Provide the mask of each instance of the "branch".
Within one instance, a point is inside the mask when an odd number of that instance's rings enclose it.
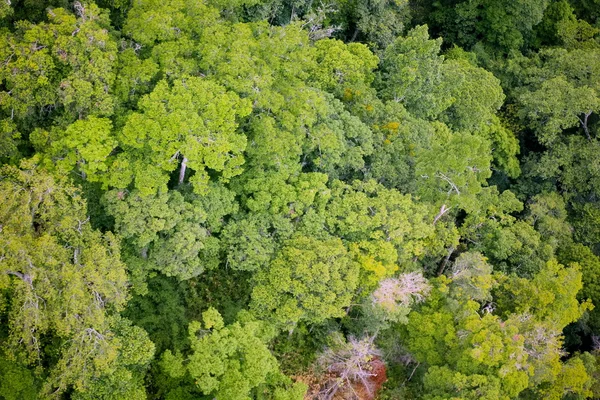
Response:
[[[407,381],[410,381],[416,370],[420,365],[420,363],[419,361],[408,378]]]
[[[82,234],[82,229],[83,225],[85,225],[88,221],[89,223],[90,217],[89,217],[83,221],[79,220],[78,221],[78,227],[76,229],[79,234]]]
[[[440,266],[438,270],[437,275],[440,276],[444,271],[451,256],[455,250],[455,247],[450,247],[449,251],[446,257],[443,262]]]
[[[590,111],[584,114],[585,116],[583,120],[578,116],[577,118],[578,118],[581,124],[581,125],[585,132],[588,140],[591,140],[591,138],[587,124],[589,116],[592,114],[592,111]]]
[[[435,226],[437,222],[445,213],[449,211],[452,207],[446,208],[446,206],[447,205],[443,204],[439,212],[436,216],[433,221],[433,225]]]
[[[25,282],[29,284],[29,286],[33,288],[32,282],[31,275],[22,273],[17,271],[6,271],[7,274],[16,276]]]
[[[450,187],[452,187],[448,194],[453,190],[455,190],[458,195],[460,195],[460,192],[458,188],[447,176],[440,172],[438,172],[438,177],[442,179],[452,186]]]

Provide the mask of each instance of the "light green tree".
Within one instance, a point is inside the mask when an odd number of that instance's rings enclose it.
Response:
[[[444,57],[439,55],[442,39],[430,39],[426,26],[420,26],[409,31],[405,37],[399,37],[386,48],[382,57],[381,70],[377,83],[382,99],[403,103],[410,113],[421,118],[434,118],[451,105],[453,101],[451,90],[453,83],[444,79],[443,70]]]
[[[67,175],[73,172],[77,174],[84,180],[101,181],[106,174],[107,166],[105,162],[111,153],[117,146],[117,142],[112,131],[112,123],[109,119],[90,116],[89,118],[76,121],[65,129],[55,128],[48,132],[39,128],[30,135],[31,141],[41,153],[45,154],[44,162],[50,169],[55,168],[57,173]]]
[[[287,241],[268,267],[257,272],[254,277],[255,282],[250,307],[257,316],[271,320],[280,327],[292,330],[299,321],[314,323],[322,322],[329,318],[345,316],[344,308],[350,306],[358,281],[358,266],[350,257],[340,239],[334,238],[320,240],[310,237],[297,236]]]
[[[2,313],[6,314],[8,335],[3,341],[3,347],[11,358],[25,365],[39,363],[48,365],[42,390],[42,397],[56,397],[70,389],[84,397],[97,384],[96,379],[106,379],[117,370],[125,374],[121,383],[122,390],[139,390],[139,377],[135,371],[142,371],[151,359],[154,347],[143,330],[128,325],[128,321],[119,319],[118,313],[123,307],[127,298],[127,278],[124,265],[120,260],[119,240],[110,231],[104,234],[92,229],[86,213],[86,206],[79,190],[36,168],[35,160],[30,160],[20,169],[6,166],[1,170],[0,189],[5,200],[0,208],[1,240],[0,269],[0,287],[11,292],[11,302]],[[57,342],[57,359],[49,364],[43,343],[44,337]],[[131,355],[127,346],[137,346]]]
[[[267,342],[270,336],[269,330],[264,323],[243,316],[241,321],[225,326],[221,316],[214,308],[210,308],[202,314],[203,323],[193,322],[189,327],[191,353],[185,362],[180,357],[168,351],[163,354],[161,362],[164,369],[174,377],[189,374],[200,391],[206,395],[211,395],[218,399],[244,400],[253,398],[252,394],[259,390],[261,386],[280,375],[278,363],[267,347]],[[282,387],[275,388],[274,398],[295,400],[303,398],[305,389],[302,384],[295,384],[289,391]]]
[[[587,138],[591,139],[588,121],[591,114],[600,112],[600,98],[595,90],[589,87],[575,87],[562,76],[558,76],[542,83],[536,91],[523,94],[520,99],[523,105],[523,114],[530,120],[530,124],[536,131],[538,139],[542,144],[552,145],[558,140],[564,130],[575,127],[581,127]]]
[[[429,399],[456,398],[512,399],[527,393],[546,398],[558,398],[568,393],[585,396],[590,394],[590,377],[582,359],[575,358],[567,362],[561,362],[562,346],[561,328],[579,318],[590,305],[576,301],[576,293],[581,287],[581,273],[574,267],[565,268],[554,260],[530,280],[501,274],[491,274],[492,268],[480,254],[464,253],[457,260],[448,280],[445,276],[432,280],[433,289],[428,299],[408,315],[408,325],[399,328],[402,333],[407,350],[416,361],[424,365],[422,396]]]
[[[436,136],[433,140],[430,148],[424,149],[416,154],[415,174],[417,181],[417,192],[423,199],[449,206],[455,206],[470,212],[477,210],[478,204],[476,197],[491,175],[490,164],[492,159],[489,142],[485,139],[468,133],[451,132],[445,125],[440,124],[436,126]]]
[[[216,235],[220,230],[221,225],[220,220],[226,215],[234,212],[238,208],[230,191],[214,183],[204,197],[190,194],[186,198],[180,192],[172,191],[151,196],[143,196],[137,191],[130,192],[115,190],[110,191],[104,196],[108,213],[114,217],[116,231],[133,245],[136,251],[135,258],[141,258],[146,269],[155,269],[169,276],[175,276],[182,280],[197,276],[207,269],[212,269],[218,267],[220,244]]]
[[[122,130],[117,135],[119,147],[125,151],[114,157],[110,167],[115,171],[106,183],[123,189],[134,179],[136,187],[145,195],[153,194],[158,190],[166,191],[169,175],[180,163],[179,184],[184,183],[187,165],[196,172],[190,179],[197,193],[203,193],[207,190],[209,181],[208,170],[219,172],[222,180],[226,181],[241,172],[241,166],[244,162],[242,152],[246,145],[246,138],[236,131],[237,125],[236,116],[246,116],[250,111],[247,102],[213,82],[195,77],[178,79],[171,85],[165,80],[158,83],[152,93],[143,97],[139,103],[140,112],[134,113],[129,116]]]

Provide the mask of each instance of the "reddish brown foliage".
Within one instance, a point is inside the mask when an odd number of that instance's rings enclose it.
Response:
[[[330,373],[325,374],[318,377],[311,375],[296,376],[295,380],[305,382],[309,387],[304,400],[375,400],[379,391],[387,380],[386,367],[383,361],[378,357],[374,357],[369,363],[372,374],[368,379],[368,383],[366,386],[361,382],[354,382],[351,387],[342,387],[331,397],[324,394],[329,386],[336,382],[338,377]]]
[[[383,361],[377,357],[370,362],[371,370],[373,376],[369,377],[369,385],[368,391],[360,382],[353,386],[357,396],[357,400],[372,400],[376,399],[378,391],[379,391],[387,379],[386,371],[386,367]]]
[[[371,367],[372,365],[374,375],[371,380],[372,382],[373,392],[376,394],[387,380],[386,367],[383,361],[378,358],[376,358],[371,361]]]

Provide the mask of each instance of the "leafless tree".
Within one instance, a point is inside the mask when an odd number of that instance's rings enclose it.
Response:
[[[330,37],[332,35],[337,31],[342,29],[338,26],[323,27],[324,23],[328,16],[329,15],[337,11],[333,4],[328,4],[322,3],[317,7],[311,11],[304,17],[305,21],[302,26],[304,29],[308,29],[310,39],[314,41]],[[296,17],[293,13],[292,20]]]
[[[381,281],[378,287],[373,294],[373,303],[391,311],[399,305],[410,307],[412,304],[424,301],[431,288],[426,278],[419,272],[403,273],[397,278],[391,278]]]
[[[562,336],[560,332],[554,330],[542,325],[538,325],[524,334],[524,347],[525,351],[532,360],[543,360],[548,354],[556,354],[557,350],[563,356],[564,352],[561,348],[561,340]]]
[[[373,370],[371,363],[374,358],[380,356],[380,352],[376,348],[374,344],[375,336],[369,336],[359,340],[351,336],[347,342],[342,338],[331,348],[326,349],[321,355],[318,360],[318,364],[333,376],[327,383],[324,388],[319,394],[319,398],[325,400],[330,400],[342,389],[357,397],[352,385],[361,384],[369,394],[373,394],[373,389],[371,380],[376,374]]]

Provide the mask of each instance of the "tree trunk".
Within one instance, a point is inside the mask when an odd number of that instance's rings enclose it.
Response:
[[[181,185],[183,182],[184,181],[187,164],[188,159],[184,156],[182,161],[181,164],[179,178],[179,184]]]
[[[582,128],[583,128],[588,140],[591,140],[591,137],[589,131],[588,124],[587,126],[589,116],[591,115],[592,111],[588,111],[590,112],[584,114],[584,119],[579,118]]]
[[[85,164],[85,161],[81,160],[79,160],[77,161],[77,165],[79,168],[80,172],[80,176],[81,176],[83,180],[87,180],[87,174],[82,170],[81,169],[82,164]]]
[[[434,226],[442,216],[451,209],[451,207],[449,208],[444,204],[443,204],[439,212],[434,219],[433,224]]]
[[[447,265],[449,260],[453,253],[455,249],[454,247],[451,247],[447,255],[442,263],[439,268],[437,272],[437,276],[438,276],[442,275]]]

